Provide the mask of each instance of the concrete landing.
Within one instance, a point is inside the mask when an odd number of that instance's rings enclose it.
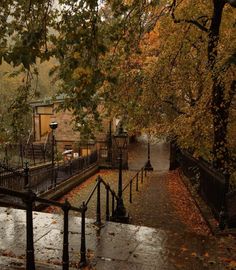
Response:
[[[88,260],[90,261],[90,269],[107,270],[117,269],[118,270],[132,269],[141,270],[163,270],[186,269],[199,270],[210,269],[219,270],[223,269],[219,263],[207,263],[208,255],[211,251],[214,251],[214,244],[203,236],[198,236],[183,232],[178,234],[168,231],[140,226],[130,225],[108,222],[100,229],[93,225],[93,219],[86,219],[86,244]],[[62,239],[63,217],[60,215],[34,212],[34,228],[35,258],[38,263],[36,269],[42,270],[53,269],[61,269],[60,265],[62,254]],[[24,263],[26,243],[25,232],[25,212],[22,210],[0,208],[0,218],[1,222],[0,229],[0,269],[24,269]],[[73,266],[71,269],[78,269],[80,246],[80,226],[81,218],[70,216],[69,224],[70,232],[69,238],[70,248],[70,260]]]

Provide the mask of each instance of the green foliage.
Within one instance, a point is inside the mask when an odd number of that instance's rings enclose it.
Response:
[[[19,1],[7,0],[0,4],[0,59],[15,67],[12,80],[13,85],[19,79],[14,100],[9,99],[9,116],[14,136],[18,138],[24,128],[20,120],[20,116],[29,113],[28,102],[40,94],[63,94],[65,100],[60,109],[72,111],[74,117],[75,129],[80,131],[84,138],[92,137],[93,131],[101,127],[101,117],[104,106],[109,117],[115,116],[123,119],[130,131],[134,132],[143,129],[161,136],[166,135],[177,136],[182,147],[191,148],[196,156],[200,155],[217,161],[220,168],[226,168],[222,161],[228,164],[228,154],[235,146],[232,135],[235,130],[235,113],[232,108],[235,94],[235,39],[233,33],[235,29],[234,10],[231,0],[230,5],[220,1],[177,1],[156,1],[116,0],[108,1],[86,0],[59,0],[54,5],[52,0],[23,0]],[[53,82],[57,82],[50,92],[46,71],[50,67]],[[216,16],[216,11],[223,16]]]

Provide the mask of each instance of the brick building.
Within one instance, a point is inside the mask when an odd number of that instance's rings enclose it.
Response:
[[[72,119],[72,114],[70,110],[62,111],[58,111],[58,105],[65,100],[62,98],[58,98],[54,100],[49,99],[32,102],[31,104],[33,111],[33,131],[32,133],[34,142],[42,143],[46,143],[49,138],[51,131],[49,124],[54,121],[58,123],[58,127],[55,131],[55,135],[58,149],[61,152],[66,149],[73,149],[74,152],[79,152],[80,155],[86,155],[90,153],[91,149],[96,147],[101,148],[104,144],[107,139],[108,132],[114,132],[116,127],[116,120],[114,119],[110,125],[109,119],[104,119],[102,123],[103,131],[95,134],[96,140],[96,146],[95,141],[91,141],[84,142],[84,145],[81,144],[80,139],[80,133],[74,130]]]

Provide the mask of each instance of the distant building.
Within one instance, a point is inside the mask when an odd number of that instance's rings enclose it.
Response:
[[[32,135],[34,143],[46,143],[49,139],[51,131],[49,124],[53,121],[58,122],[58,127],[55,132],[57,147],[59,152],[63,152],[65,150],[71,149],[75,152],[79,153],[79,155],[88,155],[92,149],[96,148],[101,150],[102,155],[105,155],[103,150],[107,148],[107,138],[109,134],[114,133],[116,126],[118,120],[114,119],[110,122],[109,118],[102,120],[103,131],[95,134],[96,139],[96,143],[90,140],[86,142],[80,143],[80,135],[79,131],[75,131],[73,127],[72,118],[72,112],[68,110],[64,111],[58,111],[58,106],[65,100],[59,97],[56,99],[48,99],[36,101],[31,103],[31,106],[33,110],[33,126]]]

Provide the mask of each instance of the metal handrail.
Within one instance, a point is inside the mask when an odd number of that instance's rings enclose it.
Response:
[[[28,145],[30,141],[31,137],[33,133],[33,129],[32,128],[28,136],[26,143],[26,145]]]
[[[79,157],[79,159],[72,160],[69,164],[64,163],[60,163],[57,167],[53,168],[49,166],[42,166],[36,169],[37,170],[32,170],[28,171],[27,181],[23,180],[26,178],[26,174],[25,170],[29,170],[27,163],[26,162],[24,168],[20,169],[13,169],[5,164],[0,163],[0,185],[1,187],[4,180],[3,186],[10,189],[24,190],[25,186],[29,180],[30,188],[38,194],[44,192],[53,187],[48,180],[51,176],[51,171],[54,170],[56,175],[59,177],[54,180],[56,180],[54,184],[55,186],[63,182],[72,176],[83,171],[84,170],[95,164],[97,159],[97,155],[96,150],[90,154],[90,158],[89,163],[85,163],[85,157]],[[14,179],[19,176],[20,180],[18,182]],[[4,173],[3,175],[3,170],[10,173]],[[10,184],[14,182],[14,185]],[[57,182],[58,179],[61,180]],[[1,168],[3,169],[1,172]],[[35,176],[39,175],[39,177]],[[50,163],[46,164],[49,165]]]
[[[103,180],[99,175],[96,180],[97,182],[92,190],[89,195],[86,201],[85,202],[85,206],[87,207],[91,199],[95,193],[96,190],[97,192],[97,203],[96,216],[96,220],[95,224],[98,226],[100,226],[102,225],[101,218],[101,188],[100,190],[101,184],[103,184],[106,190],[106,221],[109,221],[110,219],[110,205],[109,200],[110,202],[109,195],[113,196],[112,197],[112,216],[114,215],[115,207],[115,200],[117,201],[119,198],[115,191],[111,189],[110,185]]]
[[[146,175],[146,172],[145,167],[142,167],[130,180],[124,187],[122,191],[123,192],[127,189],[130,184],[137,176],[137,174],[138,176],[141,171],[141,174],[144,170]]]
[[[91,199],[97,188],[99,183],[97,182],[93,189],[88,197],[89,198],[85,201],[85,205],[87,206]]]
[[[4,194],[9,196],[13,196],[22,199],[26,206],[25,211],[26,209],[26,270],[35,270],[34,244],[33,237],[33,210],[35,202],[38,202],[59,207],[63,210],[64,214],[64,222],[63,245],[62,268],[64,270],[69,270],[69,244],[68,240],[69,230],[69,212],[70,210],[82,213],[81,214],[81,236],[80,259],[80,265],[82,266],[86,265],[86,250],[85,219],[85,215],[87,207],[83,201],[82,205],[78,208],[73,206],[66,200],[64,204],[52,200],[44,199],[39,197],[29,189],[27,191],[23,192],[12,190],[5,188],[0,187],[0,194]]]

